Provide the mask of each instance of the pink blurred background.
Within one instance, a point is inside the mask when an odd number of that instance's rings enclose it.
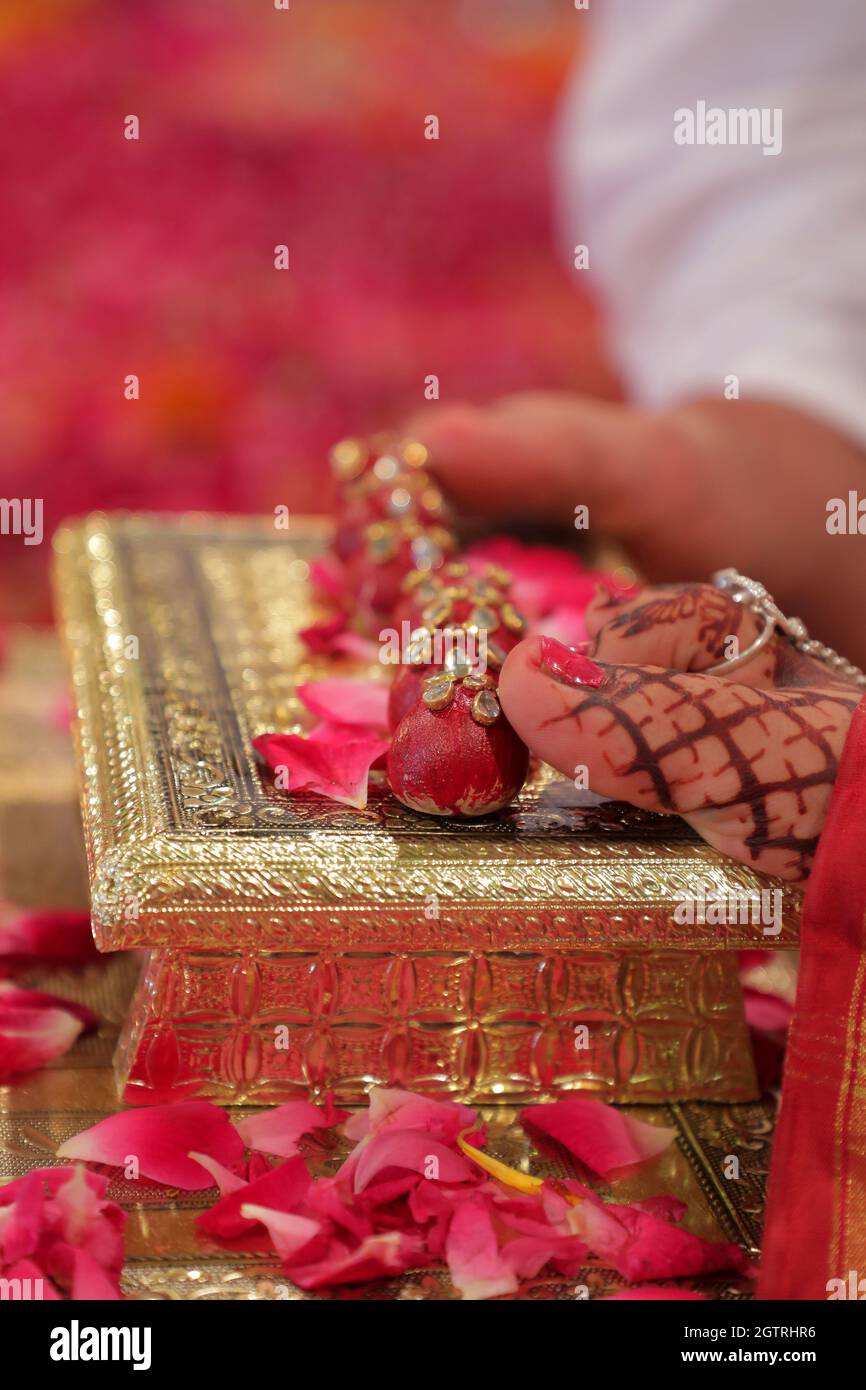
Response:
[[[264,0],[5,0],[0,15],[0,67],[6,111],[0,133],[0,413],[0,496],[44,497],[46,537],[65,516],[99,507],[232,510],[320,510],[329,504],[326,450],[339,435],[392,425],[424,406],[424,376],[438,374],[442,400],[482,400],[515,388],[574,385],[606,397],[617,390],[599,349],[592,311],[552,249],[548,144],[558,90],[578,51],[581,14],[552,0],[292,0],[287,12]],[[49,548],[0,537],[0,620],[47,618]],[[274,269],[274,246],[290,247],[291,269]],[[124,399],[124,377],[139,375],[141,399]],[[424,139],[424,118],[439,117],[440,140]],[[124,139],[124,117],[140,120],[140,140]]]

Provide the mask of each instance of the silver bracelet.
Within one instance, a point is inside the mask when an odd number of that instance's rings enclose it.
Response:
[[[749,609],[763,624],[755,640],[737,656],[705,669],[704,674],[723,675],[744,665],[763,649],[777,629],[789,639],[797,650],[827,666],[838,676],[861,688],[866,688],[866,674],[828,646],[810,637],[805,625],[799,618],[786,616],[762,584],[739,573],[734,568],[727,568],[713,573],[712,582],[715,587],[728,594],[733,601]]]

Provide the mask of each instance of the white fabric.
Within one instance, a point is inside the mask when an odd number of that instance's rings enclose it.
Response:
[[[866,441],[866,0],[590,0],[590,10],[576,19],[589,25],[586,57],[563,101],[556,145],[559,229],[570,260],[577,244],[589,246],[590,280],[606,306],[612,352],[634,400],[658,407],[699,395],[723,398],[726,376],[736,374],[741,398],[778,398],[810,411]],[[675,111],[702,103],[717,108],[781,108],[780,153],[764,154],[759,144],[683,145],[674,142]]]

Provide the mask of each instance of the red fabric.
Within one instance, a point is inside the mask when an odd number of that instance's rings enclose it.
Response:
[[[866,698],[854,714],[806,896],[801,926],[801,961],[797,995],[786,1057],[781,1109],[773,1153],[758,1297],[764,1299],[828,1299],[828,1280],[846,1280],[853,1269],[866,1280],[866,1018]]]

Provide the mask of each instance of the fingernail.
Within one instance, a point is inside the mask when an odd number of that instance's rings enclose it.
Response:
[[[603,668],[579,652],[567,647],[555,639],[547,637],[541,637],[541,669],[561,682],[571,685],[597,688],[604,682],[607,674]]]

